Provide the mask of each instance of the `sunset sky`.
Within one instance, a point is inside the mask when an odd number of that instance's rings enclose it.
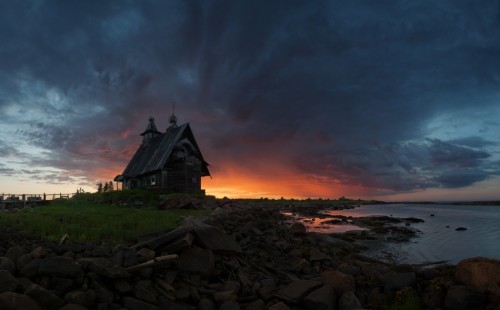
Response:
[[[500,199],[500,5],[498,1],[459,1],[453,0],[381,1],[74,1],[0,0],[0,193],[70,193],[79,188],[95,192],[95,182],[111,180],[121,172],[141,142],[140,134],[146,127],[149,115],[155,117],[158,130],[165,131],[174,101],[179,123],[189,122],[205,158],[210,164],[212,179],[204,177],[203,186],[210,195],[235,197],[337,198],[341,196],[390,200],[483,200]]]

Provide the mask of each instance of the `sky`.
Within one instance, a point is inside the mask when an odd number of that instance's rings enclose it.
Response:
[[[95,192],[97,182],[111,180],[122,171],[142,141],[140,135],[152,115],[160,132],[167,128],[173,104],[180,123],[189,122],[213,177],[204,178],[202,184],[208,194],[233,197],[337,198],[343,196],[362,199],[434,201],[500,199],[500,5],[498,1],[427,0],[281,1],[74,1],[0,0],[0,193],[73,193],[79,188]]]

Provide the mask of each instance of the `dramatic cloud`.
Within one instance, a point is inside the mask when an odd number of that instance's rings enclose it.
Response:
[[[138,145],[149,116],[155,116],[159,130],[164,130],[174,102],[181,122],[190,121],[202,151],[211,165],[213,180],[207,180],[206,187],[223,196],[224,191],[244,195],[332,196],[353,193],[368,196],[435,189],[470,187],[482,181],[498,182],[499,174],[493,163],[500,159],[500,93],[498,86],[500,82],[500,4],[489,1],[407,1],[379,2],[361,1],[159,1],[113,2],[4,1],[0,3],[0,131],[1,176],[14,175],[27,179],[19,170],[28,167],[45,171],[36,181],[93,186],[96,180],[110,179],[121,172]]]

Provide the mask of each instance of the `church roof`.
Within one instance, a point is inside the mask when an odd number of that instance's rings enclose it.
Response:
[[[141,144],[122,174],[124,178],[133,178],[157,170],[162,169],[169,160],[177,143],[183,139],[187,138],[194,146],[196,155],[202,162],[202,176],[210,175],[208,168],[208,163],[206,163],[196,142],[188,122],[180,126],[170,126],[165,133],[158,132],[159,135],[150,139],[148,143]],[[149,125],[145,132],[149,129]]]

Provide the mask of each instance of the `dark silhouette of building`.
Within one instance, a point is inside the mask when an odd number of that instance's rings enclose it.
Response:
[[[202,193],[201,184],[201,177],[210,175],[208,168],[208,164],[204,159],[195,139],[191,129],[189,123],[178,126],[176,117],[173,113],[170,117],[170,125],[164,134],[157,130],[154,122],[154,118],[149,118],[149,122],[145,130],[141,135],[143,137],[143,141],[121,175],[116,177],[115,181],[122,182],[122,189],[142,188],[162,190],[166,192]]]

